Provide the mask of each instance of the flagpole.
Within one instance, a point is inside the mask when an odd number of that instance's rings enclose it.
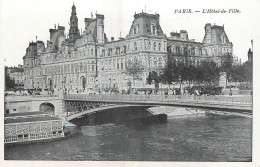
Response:
[[[251,40],[252,48],[252,56],[253,54],[253,39]]]

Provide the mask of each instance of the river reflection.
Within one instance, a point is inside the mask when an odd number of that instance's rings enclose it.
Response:
[[[35,143],[27,145],[19,145],[11,147],[5,147],[5,159],[26,160],[115,160],[120,161],[124,160],[145,161],[252,161],[252,119],[248,118],[238,117],[222,119],[223,118],[212,119],[211,117],[201,116],[202,117],[184,118],[180,118],[168,117],[168,122],[164,124],[151,125],[140,127],[111,124],[102,130],[96,130],[98,126],[90,127],[80,127],[81,133],[65,140],[42,143]],[[85,133],[91,129],[96,132],[93,136]]]

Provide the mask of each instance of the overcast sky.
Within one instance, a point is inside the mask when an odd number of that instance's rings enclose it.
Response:
[[[171,31],[188,30],[189,38],[201,43],[204,36],[204,27],[205,23],[209,23],[219,25],[225,25],[225,31],[230,41],[233,42],[233,53],[244,61],[247,61],[247,52],[251,44],[250,40],[259,36],[259,13],[260,5],[259,0],[250,0],[230,1],[219,0],[213,1],[203,0],[199,1],[179,0],[127,0],[97,0],[93,1],[85,0],[36,0],[0,0],[0,52],[1,58],[6,60],[4,64],[10,66],[16,66],[23,63],[21,58],[25,55],[25,51],[30,41],[36,41],[35,37],[45,42],[49,39],[49,29],[54,28],[54,24],[64,26],[67,35],[69,28],[68,22],[70,17],[72,4],[74,3],[76,7],[79,24],[79,29],[84,30],[84,18],[91,17],[91,12],[95,13],[104,14],[105,18],[105,32],[108,38],[115,37],[116,39],[120,36],[125,37],[129,32],[130,28],[135,12],[139,13],[146,10],[147,13],[160,13],[160,24],[164,33],[168,36]],[[183,14],[175,14],[175,9],[192,9],[193,11],[207,9],[239,9],[242,13],[230,14],[205,14],[201,13]]]

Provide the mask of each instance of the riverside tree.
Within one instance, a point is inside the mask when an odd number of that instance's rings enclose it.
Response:
[[[149,72],[149,74],[147,78],[147,83],[150,85],[153,83],[155,87],[156,92],[157,92],[159,88],[159,84],[161,80],[161,79],[157,72],[153,71],[151,72]]]
[[[226,79],[227,77],[226,81],[226,85],[227,85],[227,81],[231,80],[230,79],[230,76],[232,72],[233,68],[233,58],[231,54],[230,53],[226,53],[223,57],[222,55],[222,64],[220,68],[221,73],[222,72],[225,72],[226,74]]]
[[[126,64],[126,69],[125,73],[130,76],[132,77],[134,83],[132,84],[135,85],[135,80],[141,80],[140,74],[141,75],[143,73],[144,69],[141,61],[135,60],[133,61],[129,60]]]

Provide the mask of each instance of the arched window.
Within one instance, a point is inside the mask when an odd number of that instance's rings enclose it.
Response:
[[[91,49],[91,55],[95,54],[93,53],[93,49]]]

